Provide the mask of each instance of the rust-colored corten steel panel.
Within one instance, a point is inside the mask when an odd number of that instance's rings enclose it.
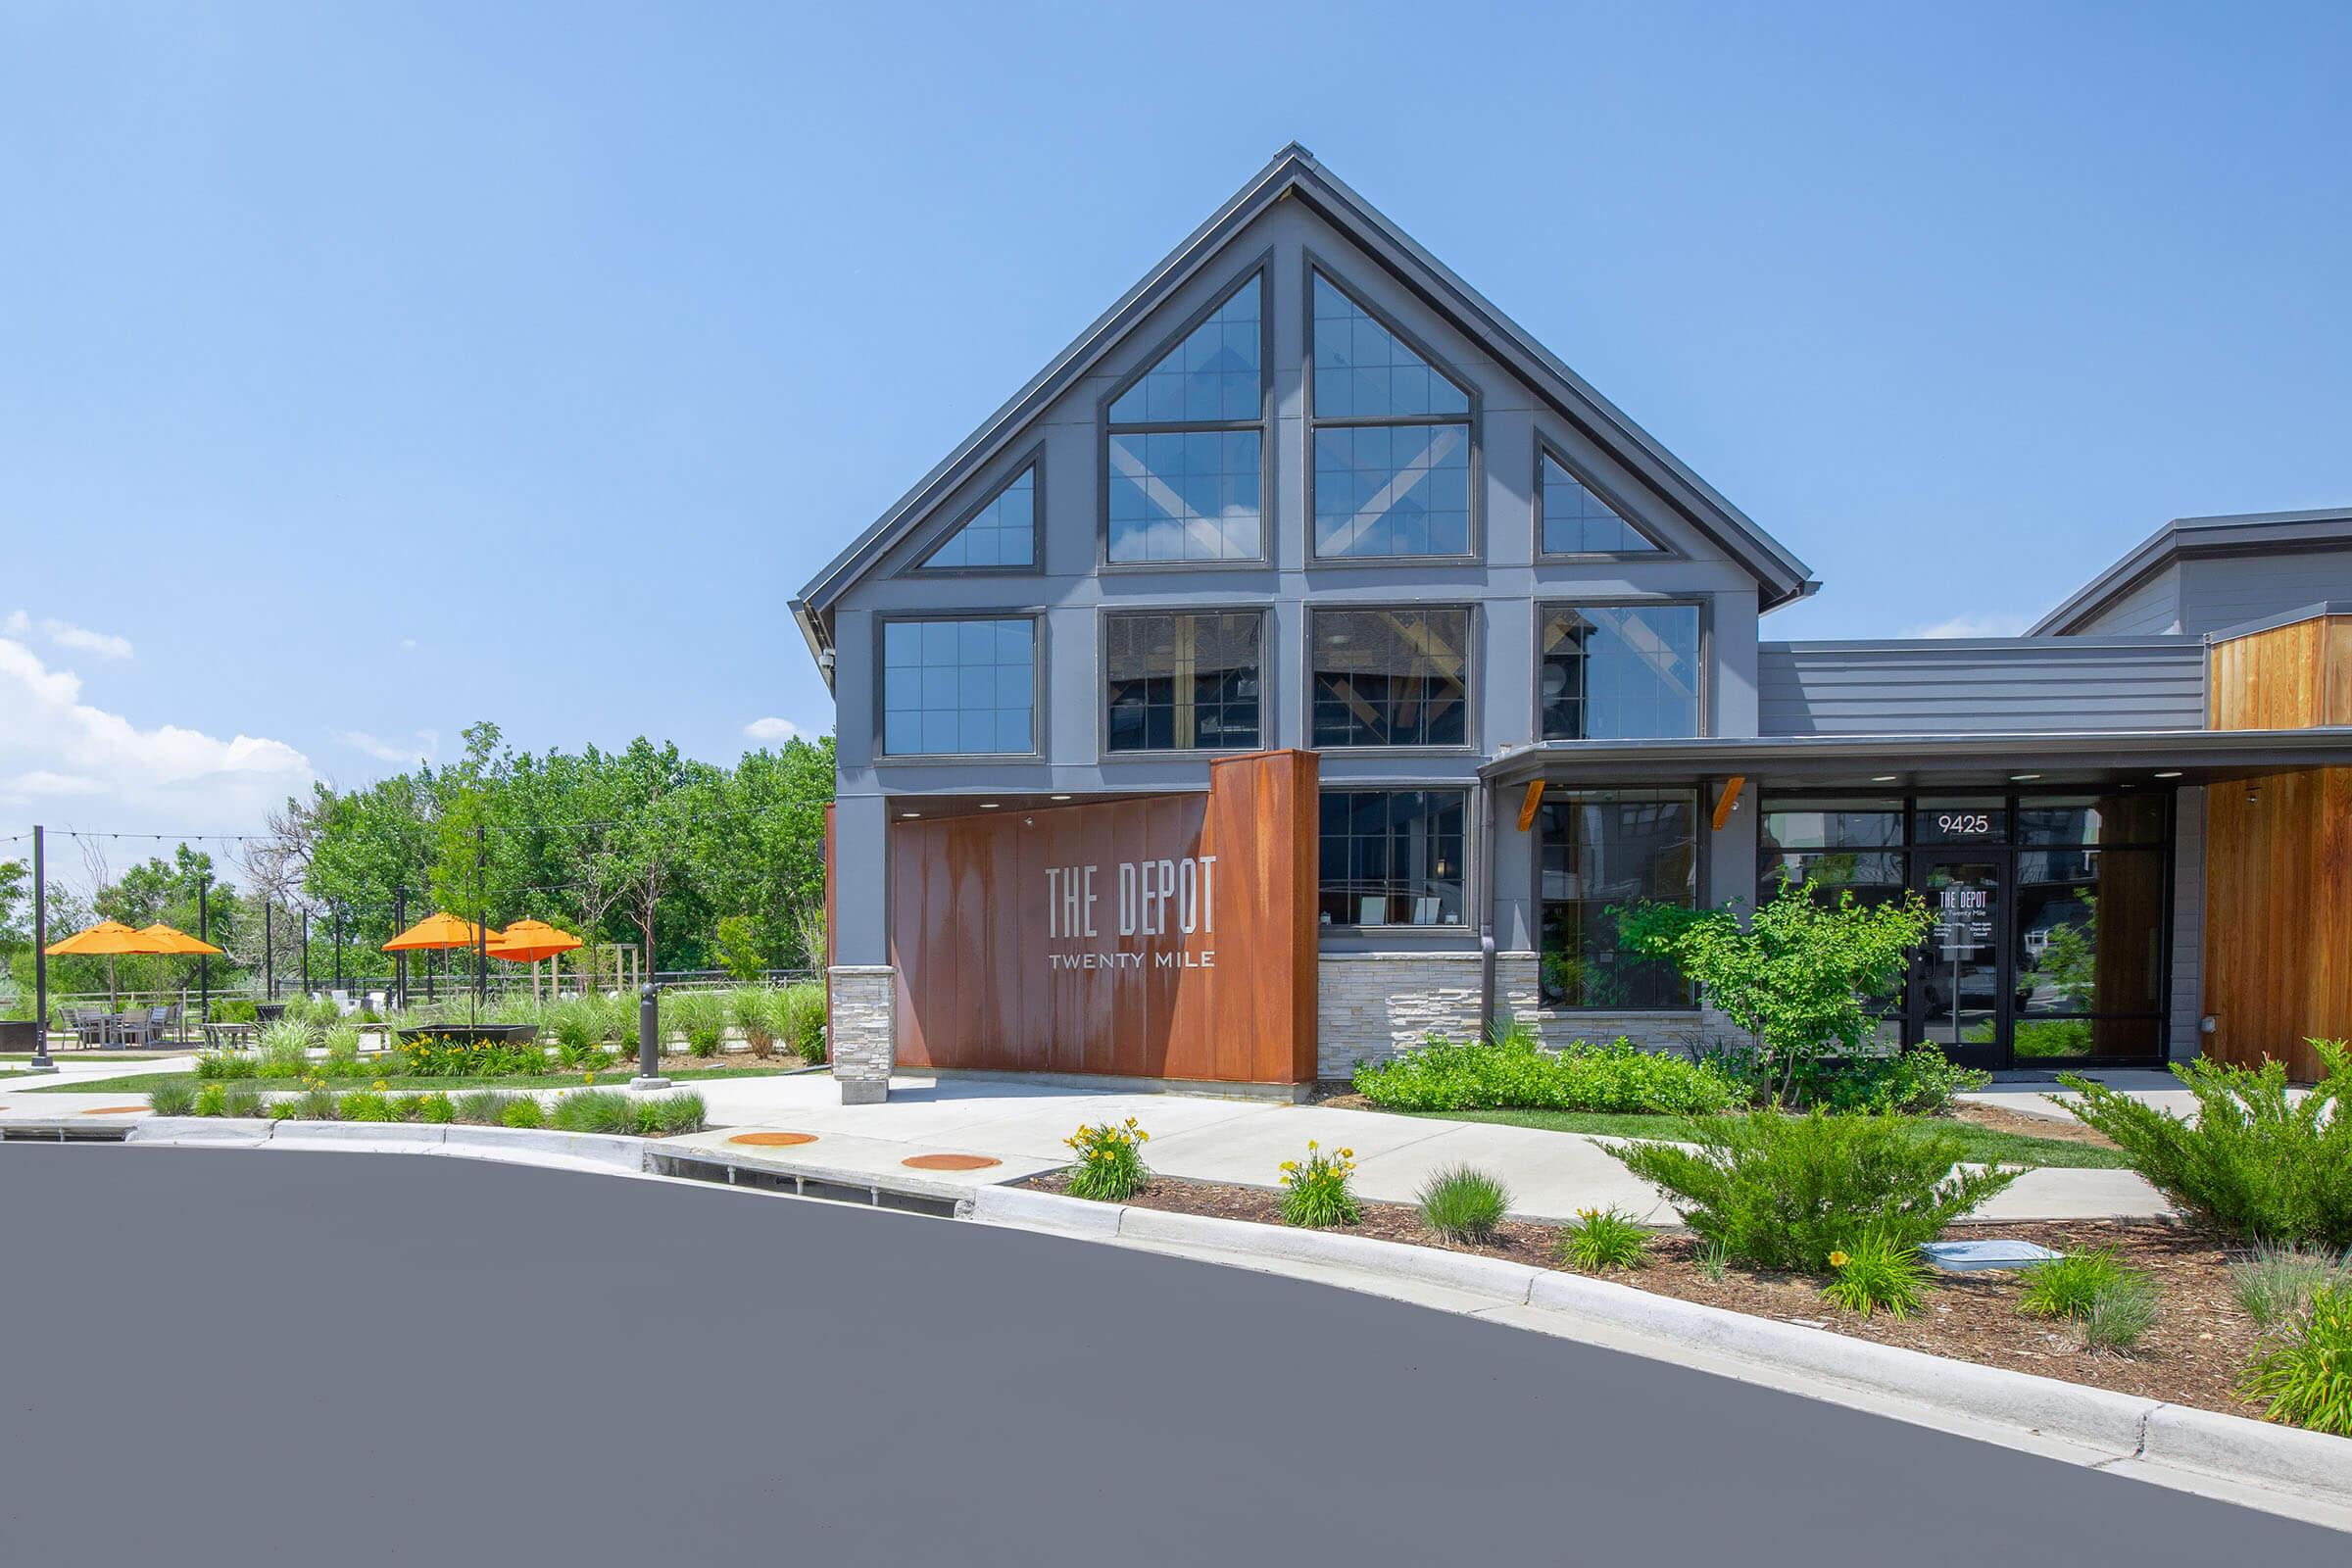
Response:
[[[1208,792],[897,823],[890,826],[890,931],[900,998],[898,1060],[907,1066],[1101,1074],[1209,1081],[1287,1083],[1311,1081],[1315,1067],[1314,818],[1318,765],[1311,753],[1268,752],[1215,760]]]
[[[2316,1078],[2321,1062],[2307,1039],[2352,1037],[2352,769],[2321,768],[2214,783],[2207,788],[2205,1011],[2217,1020],[2209,1051],[2220,1059],[2248,1066],[2275,1055],[2298,1078]],[[2322,616],[2214,644],[2209,657],[2210,715],[2216,729],[2296,728],[2352,722],[2352,617]]]

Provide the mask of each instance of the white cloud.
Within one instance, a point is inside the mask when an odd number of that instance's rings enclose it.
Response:
[[[337,732],[335,738],[338,742],[384,762],[405,766],[433,760],[437,753],[438,737],[435,731],[419,730],[408,741],[388,741],[366,732],[354,731]]]
[[[0,808],[43,803],[43,809],[75,818],[71,824],[128,831],[217,831],[258,826],[267,811],[309,787],[315,774],[305,755],[283,742],[240,734],[225,740],[175,724],[141,730],[125,716],[83,703],[80,678],[71,670],[50,668],[24,642],[0,635]]]
[[[414,652],[418,646],[417,640],[413,637],[403,637],[398,644],[399,650],[403,652]]]
[[[22,609],[11,612],[0,627],[8,636],[22,640],[37,632],[55,647],[92,653],[108,659],[127,660],[133,657],[133,646],[129,640],[117,634],[96,631],[55,618],[44,618],[36,622]]]
[[[2032,622],[2029,617],[2015,613],[1994,612],[1983,613],[1963,613],[1941,621],[1914,628],[1906,635],[1928,639],[1989,638],[2015,637],[2023,634]]]
[[[781,743],[797,738],[805,738],[807,732],[794,722],[778,716],[763,716],[747,723],[743,730],[745,736],[756,741]]]

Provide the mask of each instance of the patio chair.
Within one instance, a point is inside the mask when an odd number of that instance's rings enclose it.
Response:
[[[102,1048],[107,1045],[111,1027],[109,1017],[102,1009],[76,1008],[70,1013],[76,1046],[80,1048]]]
[[[180,1021],[180,1007],[178,1004],[153,1006],[149,1009],[148,1026],[153,1037],[159,1041],[168,1041],[178,1032]]]
[[[116,1017],[113,1021],[114,1046],[118,1048],[143,1048],[155,1040],[157,1032],[152,1016],[126,1012]]]

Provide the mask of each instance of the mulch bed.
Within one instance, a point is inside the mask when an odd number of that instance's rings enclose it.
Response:
[[[2069,1323],[2025,1316],[2016,1309],[2024,1282],[2013,1272],[1938,1274],[1919,1313],[1900,1321],[1879,1313],[1866,1318],[1832,1307],[1819,1294],[1823,1281],[1802,1275],[1732,1268],[1715,1284],[1695,1267],[1696,1239],[1683,1232],[1664,1232],[1655,1239],[1647,1267],[1605,1276],[1615,1282],[1681,1298],[1958,1359],[2016,1370],[2230,1414],[2261,1415],[2232,1392],[2257,1342],[2255,1327],[2230,1293],[2224,1266],[2233,1254],[2223,1243],[2159,1219],[2080,1222],[1953,1226],[1948,1240],[1994,1236],[2032,1241],[2056,1250],[2113,1246],[2128,1266],[2150,1274],[2163,1291],[2161,1315],[2132,1351],[2124,1354],[2086,1349]],[[1494,1257],[1555,1268],[1561,1226],[1506,1220],[1493,1245],[1448,1244],[1427,1231],[1411,1204],[1365,1202],[1363,1222],[1344,1233]],[[1279,1196],[1266,1190],[1158,1176],[1130,1202],[1141,1206],[1261,1223],[1280,1224]],[[1017,1185],[1054,1193],[1066,1192],[1066,1174],[1054,1170]]]

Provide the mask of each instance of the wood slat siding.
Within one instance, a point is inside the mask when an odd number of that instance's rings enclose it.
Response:
[[[2196,638],[2122,639],[2052,638],[1991,642],[1923,640],[1907,643],[1765,643],[1758,652],[1759,731],[1765,735],[1866,735],[2193,729],[2203,727],[2206,707],[2204,650]]]
[[[890,935],[899,991],[898,1058],[901,1065],[1287,1084],[1314,1079],[1316,978],[1315,872],[1317,760],[1310,752],[1271,752],[1213,760],[1208,792],[890,824]],[[1212,902],[1194,931],[1122,938],[1117,933],[1118,864],[1213,857]],[[1053,937],[1048,868],[1096,865],[1097,937]],[[1055,966],[1052,955],[1140,954],[1142,966],[1111,969]],[[1179,966],[1158,967],[1159,955],[1180,955]]]
[[[2244,1066],[2274,1055],[2297,1078],[2315,1078],[2321,1065],[2309,1038],[2352,1038],[2352,768],[2320,768],[2212,784],[2206,790],[2205,1004],[2217,1023],[2210,1054]],[[2212,645],[2211,722],[2216,729],[2291,728],[2352,723],[2352,616],[2321,616]]]

